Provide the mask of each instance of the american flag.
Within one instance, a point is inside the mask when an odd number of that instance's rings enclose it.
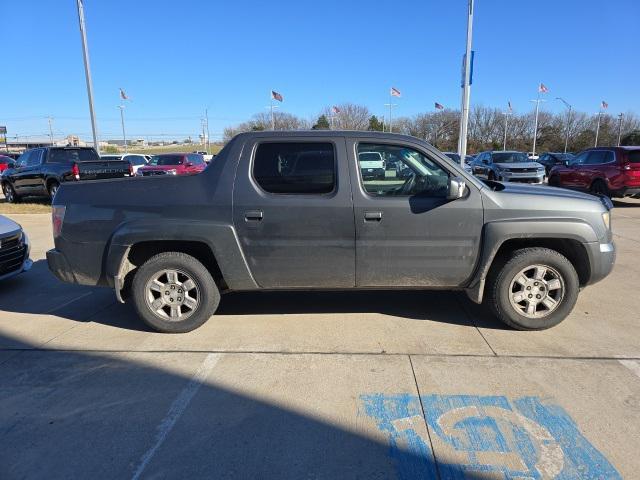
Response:
[[[434,105],[436,109],[440,110],[444,110],[444,106],[437,102],[435,102],[435,105]]]
[[[271,98],[280,102],[283,102],[283,96],[279,93],[273,90],[271,92]]]
[[[332,110],[334,114],[339,114],[341,111],[339,107],[335,106],[334,107],[333,105]]]
[[[120,98],[123,100],[128,100],[129,98],[126,94],[122,88],[119,89],[120,93]]]
[[[511,101],[508,101],[508,106],[509,112],[512,112],[513,110],[512,106]]]
[[[607,109],[608,107],[608,103],[603,100],[601,103],[601,108],[603,109]]]
[[[397,89],[395,87],[391,87],[390,91],[390,95],[396,97],[401,97],[401,92]]]
[[[540,83],[538,91],[541,93],[547,93],[549,90],[547,86],[546,86],[542,83]]]

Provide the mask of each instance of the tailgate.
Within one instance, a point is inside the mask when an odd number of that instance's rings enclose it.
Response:
[[[130,175],[130,164],[126,161],[106,161],[98,161],[78,162],[78,167],[80,175],[80,180],[92,180],[101,179],[122,178]]]

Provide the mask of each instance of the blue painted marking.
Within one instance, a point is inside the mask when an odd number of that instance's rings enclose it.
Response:
[[[507,478],[546,479],[621,479],[620,475],[608,461],[581,433],[575,423],[564,409],[533,396],[510,400],[503,396],[443,395],[428,395],[422,397],[427,423],[431,431],[431,438],[438,457],[438,471],[442,479],[461,479],[477,475]],[[406,394],[398,395],[371,394],[360,396],[364,413],[375,420],[379,429],[389,434],[390,456],[396,463],[399,479],[435,478],[436,472],[433,453],[416,418],[421,416],[420,402],[416,396]]]
[[[362,395],[360,398],[364,412],[368,416],[375,419],[379,429],[388,434],[390,448],[389,455],[395,461],[398,478],[405,480],[432,478],[437,478],[433,455],[430,447],[422,437],[412,428],[410,423],[405,424],[397,422],[418,417],[423,418],[418,397],[407,394],[391,395],[373,394],[371,395]]]

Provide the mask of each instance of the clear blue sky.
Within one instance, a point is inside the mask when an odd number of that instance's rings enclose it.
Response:
[[[396,115],[407,115],[433,109],[434,100],[456,109],[460,101],[460,67],[466,32],[466,0],[421,0],[385,2],[354,0],[213,1],[85,0],[85,6],[99,130],[103,137],[119,137],[118,88],[122,86],[133,101],[126,107],[127,126],[132,136],[161,134],[197,135],[205,106],[209,107],[211,136],[265,108],[272,88],[285,95],[282,110],[306,117],[316,115],[323,106],[347,101],[365,104],[375,113],[382,114],[391,84],[403,92]],[[540,80],[551,89],[544,109],[559,110],[562,106],[552,99],[561,95],[582,111],[595,112],[603,98],[610,104],[609,112],[640,111],[640,0],[477,0],[474,30],[475,72],[471,103],[503,107],[510,98],[517,112],[528,110]],[[56,135],[75,133],[89,139],[90,128],[75,0],[0,0],[0,37],[3,71],[0,87],[0,125],[7,124],[9,136],[48,133],[45,116],[53,115]]]

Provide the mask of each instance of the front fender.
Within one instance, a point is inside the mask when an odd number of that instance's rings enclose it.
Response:
[[[483,230],[482,251],[475,272],[466,288],[466,292],[470,299],[477,303],[481,303],[483,299],[484,289],[487,275],[499,249],[506,241],[514,239],[562,239],[575,240],[583,244],[591,244],[598,243],[598,236],[589,224],[579,219],[559,219],[555,220],[520,220],[491,222],[485,225]]]
[[[226,283],[232,290],[244,290],[253,289],[258,287],[251,273],[239,243],[236,232],[232,225],[215,222],[169,219],[164,223],[159,223],[157,219],[141,219],[124,223],[115,231],[110,240],[105,263],[105,273],[109,282],[118,290],[122,288],[125,276],[133,267],[128,260],[128,253],[135,244],[142,242],[167,241],[187,241],[203,243],[209,247],[217,262]]]

